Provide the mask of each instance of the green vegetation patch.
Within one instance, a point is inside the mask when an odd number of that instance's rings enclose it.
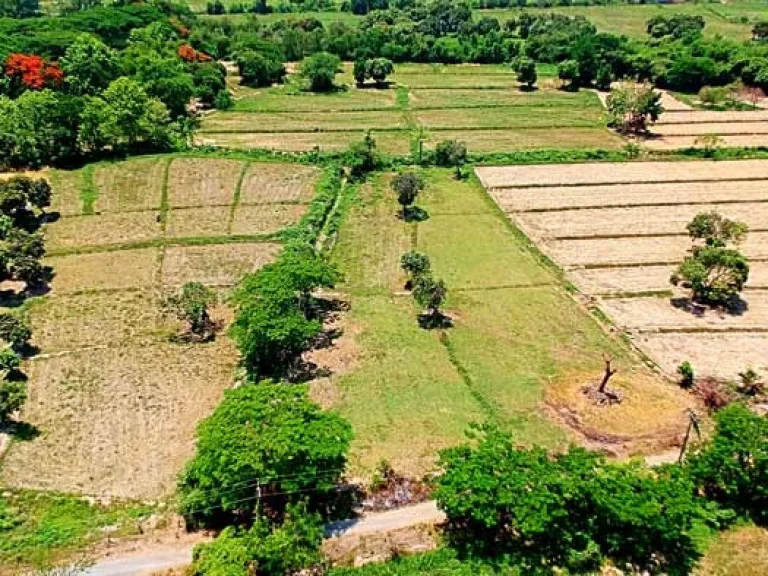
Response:
[[[0,563],[6,565],[42,565],[54,561],[57,556],[85,545],[104,536],[107,531],[114,536],[123,536],[138,533],[139,523],[154,511],[149,506],[130,502],[105,505],[91,503],[84,498],[70,495],[29,491],[5,491],[0,498]]]

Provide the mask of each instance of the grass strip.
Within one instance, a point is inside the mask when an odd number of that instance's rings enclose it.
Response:
[[[84,167],[82,171],[82,181],[81,198],[83,205],[82,210],[83,214],[94,214],[94,205],[99,196],[99,192],[95,182],[94,174],[96,165],[90,164]]]
[[[243,165],[236,184],[231,204],[231,208],[229,213],[227,227],[226,229],[228,234],[231,234],[236,211],[240,203],[242,185],[244,180],[245,175],[252,162],[248,161],[243,164]]]

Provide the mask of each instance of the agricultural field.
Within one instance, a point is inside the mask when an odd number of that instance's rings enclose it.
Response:
[[[265,164],[239,160],[182,156],[156,156],[91,165],[77,171],[47,171],[55,193],[49,222],[45,228],[49,252],[45,261],[55,272],[50,292],[23,304],[33,332],[33,344],[40,352],[28,361],[29,397],[20,418],[37,430],[32,439],[15,441],[1,462],[0,481],[4,487],[40,489],[127,498],[154,499],[172,492],[179,471],[193,452],[194,425],[218,404],[223,390],[232,385],[237,353],[225,334],[206,344],[181,344],[170,338],[180,327],[160,311],[160,300],[170,291],[187,282],[198,281],[215,288],[221,297],[213,316],[225,325],[232,315],[223,303],[229,288],[245,274],[270,261],[279,251],[278,231],[297,223],[312,197],[318,168],[294,164]]]
[[[379,175],[361,188],[343,225],[331,257],[345,273],[345,283],[337,288],[352,301],[346,332],[355,336],[348,345],[351,369],[327,382],[314,383],[313,394],[323,405],[336,407],[356,429],[352,457],[353,472],[366,474],[383,458],[406,474],[421,474],[433,468],[437,449],[461,442],[470,422],[491,421],[509,429],[520,442],[557,447],[575,439],[619,455],[663,449],[677,442],[691,398],[654,376],[622,341],[607,335],[593,317],[567,294],[558,275],[488,199],[477,179],[456,182],[447,169],[426,171],[427,188],[418,203],[430,216],[421,223],[405,223],[396,216],[398,206],[389,185],[390,174]],[[428,253],[436,276],[444,278],[449,290],[448,312],[456,324],[441,335],[417,327],[417,310],[409,293],[403,291],[405,279],[399,266],[400,254],[412,248]],[[579,388],[600,375],[603,351],[614,355],[622,367],[616,381],[628,400],[608,412],[591,405]],[[576,426],[560,426],[560,421],[567,418]]]
[[[571,93],[560,90],[549,69],[540,70],[539,89],[529,92],[520,90],[513,72],[507,67],[496,65],[438,65],[398,64],[388,89],[355,88],[349,63],[338,81],[344,84],[343,90],[327,94],[302,92],[291,78],[286,85],[259,90],[239,86],[237,76],[228,79],[235,95],[235,107],[230,111],[219,111],[205,116],[197,141],[209,145],[242,148],[267,148],[291,151],[306,151],[316,147],[328,151],[342,150],[371,130],[381,151],[400,155],[407,154],[421,138],[425,149],[432,149],[440,140],[460,138],[475,152],[543,148],[619,148],[622,140],[605,128],[604,112],[596,95],[590,91]]]
[[[635,343],[671,375],[683,361],[689,360],[700,374],[731,379],[750,365],[759,371],[768,369],[764,352],[768,341],[768,268],[768,215],[761,190],[768,180],[768,162],[757,160],[713,162],[709,161],[608,164],[587,164],[478,168],[478,176],[499,207],[564,270],[571,281],[600,307]],[[751,262],[750,278],[743,296],[743,309],[731,314],[704,309],[691,304],[682,292],[672,291],[669,276],[692,247],[684,226],[699,212],[713,210],[729,218],[745,221],[751,230],[741,248]]]

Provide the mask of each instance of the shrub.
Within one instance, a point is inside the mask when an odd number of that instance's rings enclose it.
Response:
[[[461,168],[467,160],[468,156],[467,148],[464,143],[454,140],[447,140],[439,142],[435,151],[435,161],[438,166],[455,167],[456,180],[462,178]]]
[[[653,90],[650,86],[638,84],[626,84],[611,90],[606,102],[609,118],[608,125],[624,134],[641,134],[648,131],[648,123],[656,122],[663,111],[660,101],[661,95]]]
[[[691,388],[694,382],[695,376],[693,368],[689,361],[685,361],[678,367],[677,372],[681,376],[680,386],[684,388]]]
[[[412,172],[405,172],[396,175],[391,182],[391,188],[397,193],[397,200],[402,208],[402,215],[403,219],[407,219],[407,210],[415,201],[418,195],[424,188],[425,184],[423,179],[419,174]]]
[[[167,296],[163,303],[163,309],[187,324],[190,335],[201,341],[211,340],[215,334],[215,324],[209,314],[209,307],[216,303],[216,293],[211,289],[198,282],[189,282],[184,285],[178,293]]]

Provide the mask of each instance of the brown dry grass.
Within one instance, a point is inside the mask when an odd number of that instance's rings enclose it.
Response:
[[[263,163],[250,165],[245,175],[241,186],[240,199],[240,204],[260,204],[274,202],[307,202],[312,198],[314,191],[314,183],[319,173],[317,167],[294,164],[267,164]]]
[[[621,147],[623,142],[618,136],[604,128],[537,128],[521,130],[446,130],[432,131],[430,135],[429,147],[434,147],[439,141],[456,139],[465,142],[469,150],[479,151],[518,150],[542,148],[560,148],[564,149],[579,148],[589,148],[616,149]]]
[[[222,391],[230,385],[236,356],[229,342],[223,339],[213,344],[184,346],[165,343],[144,347],[118,347],[102,350],[92,350],[30,362],[29,367],[29,397],[21,417],[42,432],[35,440],[15,443],[6,455],[0,475],[0,482],[8,486],[101,494],[135,498],[155,498],[169,493],[173,488],[179,471],[194,451],[194,431],[196,423],[211,412],[220,400]]]
[[[227,232],[230,210],[229,206],[211,206],[207,207],[176,209],[169,212],[165,235],[172,237],[226,236]]]
[[[677,444],[685,432],[687,421],[687,409],[697,407],[693,397],[673,385],[654,377],[643,369],[625,372],[620,365],[619,372],[609,382],[608,388],[620,393],[623,399],[621,403],[608,406],[595,404],[583,391],[584,386],[597,386],[603,373],[570,372],[553,381],[546,391],[546,402],[568,423],[569,427],[596,447],[602,447],[620,455],[630,455],[640,453],[659,452]]]
[[[768,334],[750,334],[684,333],[665,334],[651,333],[642,333],[635,336],[636,344],[658,361],[662,368],[670,374],[675,373],[679,365],[685,361],[689,361],[697,374],[732,380],[737,378],[739,373],[750,367],[762,374],[768,374],[768,359],[765,354],[768,344]]]
[[[117,163],[101,165],[95,171],[94,178],[99,194],[94,204],[94,212],[115,212],[131,210],[160,209],[164,170],[167,160],[156,158],[140,159]]]
[[[663,124],[652,127],[652,133],[664,136],[698,135],[715,134],[720,136],[733,135],[763,135],[768,134],[768,122],[713,122],[711,123],[673,124]]]
[[[298,222],[302,215],[307,210],[305,205],[242,205],[237,207],[232,225],[232,234],[241,235],[252,235],[273,233]]]
[[[669,182],[687,182],[691,180],[715,180],[737,177],[741,179],[768,179],[768,160],[736,160],[730,161],[652,162],[572,164],[489,167],[480,167],[475,170],[486,188],[511,187],[528,185],[551,186],[564,185],[614,183]]]
[[[234,160],[214,159],[182,159],[173,159],[169,170],[168,191],[169,206],[174,207],[181,207],[223,205],[230,204],[234,198],[235,189],[243,167],[243,162]]]
[[[155,295],[144,292],[121,292],[117,293],[96,293],[51,297],[33,303],[29,315],[33,336],[32,342],[44,354],[90,347],[121,346],[131,343],[148,343],[157,337],[171,334],[176,324],[163,319],[159,302]]]
[[[725,182],[714,181],[710,182],[694,182],[651,184],[627,184],[619,186],[602,186],[548,187],[543,190],[537,187],[531,188],[504,188],[493,190],[492,195],[506,212],[560,208],[575,208],[609,206],[637,206],[651,204],[722,202],[761,200],[765,198],[764,189],[768,184],[764,181],[737,181]]]
[[[692,147],[701,148],[704,144],[698,140],[699,136],[660,136],[660,137],[647,140],[643,142],[643,146],[650,150],[659,151],[673,150]],[[720,146],[727,147],[745,147],[750,148],[764,146],[768,145],[768,135],[732,134],[719,137],[719,142]]]
[[[234,284],[245,274],[256,270],[273,259],[280,248],[278,244],[258,243],[248,243],[244,244],[234,244],[180,247],[167,247],[163,263],[163,284],[167,286],[179,286],[191,281],[197,281],[205,284],[226,286]]]
[[[76,216],[66,217],[45,226],[46,243],[49,250],[64,249],[92,246],[105,246],[152,240],[160,236],[161,228],[158,219],[159,212],[149,211],[145,212],[107,213],[98,215]]]
[[[699,123],[745,123],[764,122],[768,121],[768,111],[764,110],[728,111],[696,111],[692,110],[684,112],[679,112],[666,110],[660,117],[654,126],[673,124],[685,124],[687,125]]]
[[[147,287],[152,286],[158,251],[155,247],[146,249],[126,250],[54,257],[46,258],[45,263],[54,269],[55,274],[52,284],[53,293],[60,294],[89,290],[112,290]]]
[[[768,571],[768,530],[754,526],[746,526],[730,530],[719,535],[711,544],[700,564],[695,571],[695,576],[764,576]]]
[[[224,132],[199,134],[196,138],[196,142],[207,145],[222,146],[236,148],[263,148],[275,150],[300,151],[309,151],[318,146],[323,151],[336,151],[346,149],[350,143],[361,140],[365,135],[365,131],[351,132],[302,132],[280,133],[230,133]],[[378,150],[392,154],[407,154],[410,148],[408,131],[393,131],[391,132],[374,132]]]

